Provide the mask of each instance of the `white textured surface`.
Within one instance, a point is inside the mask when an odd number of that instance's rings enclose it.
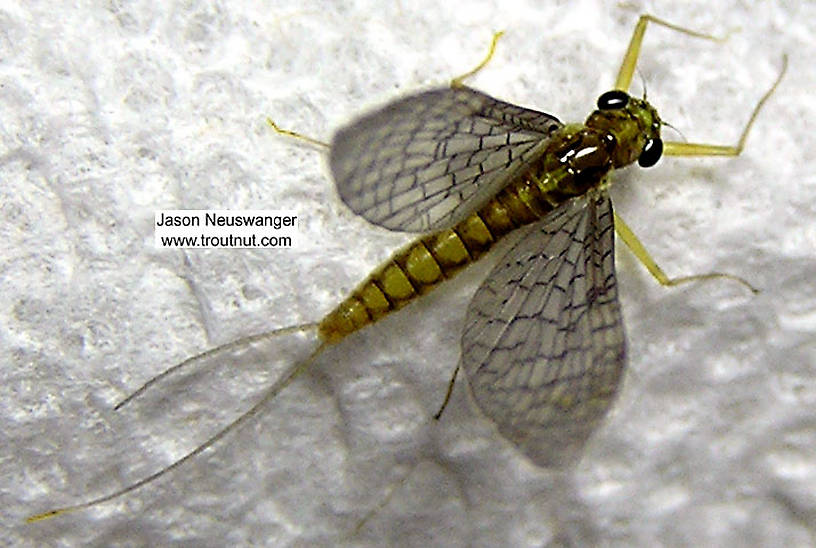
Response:
[[[268,545],[537,546],[550,542],[627,545],[813,545],[816,541],[816,190],[814,3],[683,2],[671,8],[587,1],[542,8],[539,2],[476,2],[467,10],[425,2],[326,2],[124,3],[5,2],[0,9],[0,326],[0,414],[0,545]],[[252,425],[172,476],[117,501],[36,524],[22,523],[27,514],[101,495],[160,468],[214,431],[233,411],[250,406],[248,379],[212,373],[155,389],[172,400],[113,413],[110,406],[149,377],[198,350],[261,330],[319,318],[402,240],[355,219],[334,197],[319,152],[269,134],[263,117],[321,138],[363,108],[464,71],[482,56],[493,30],[507,30],[494,62],[470,84],[496,96],[573,120],[581,120],[613,77],[639,11],[651,11],[681,25],[717,32],[739,29],[721,46],[650,27],[640,67],[654,105],[691,141],[731,141],[778,69],[782,52],[791,55],[788,76],[759,119],[741,159],[665,160],[650,170],[620,173],[614,195],[620,212],[671,275],[720,269],[742,274],[764,290],[755,298],[729,282],[661,289],[623,249],[618,250],[618,271],[629,342],[629,372],[618,403],[575,471],[563,478],[532,467],[475,415],[460,384],[440,424],[423,422],[438,406],[455,361],[464,305],[479,278],[476,272],[329,353]],[[157,251],[152,244],[152,211],[161,208],[282,208],[299,212],[306,244],[290,251]],[[374,509],[373,517],[355,534],[356,523]]]

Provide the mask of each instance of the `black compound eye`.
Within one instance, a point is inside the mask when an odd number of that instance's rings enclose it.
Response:
[[[600,110],[607,110],[620,109],[625,107],[629,101],[629,97],[627,93],[621,90],[612,90],[602,94],[598,100],[597,105]]]
[[[656,164],[663,152],[663,144],[661,139],[657,138],[647,140],[642,152],[638,159],[638,164],[642,167],[650,167]]]

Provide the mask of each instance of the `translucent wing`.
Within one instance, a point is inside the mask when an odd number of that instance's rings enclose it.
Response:
[[[532,161],[540,156],[551,134],[563,124],[552,116],[503,102],[469,88],[461,87],[432,90],[398,100],[357,120],[337,133],[331,142],[330,167],[341,198],[353,211],[375,224],[394,230],[416,232],[434,230],[450,227],[487,201]]]
[[[606,413],[614,398],[624,366],[625,340],[614,272],[614,233],[611,201],[604,191],[591,196],[583,196],[566,203],[536,225],[510,250],[476,293],[469,307],[462,342],[462,365],[467,375],[473,397],[483,413],[497,424],[500,432],[540,466],[561,466],[577,461],[584,443]]]

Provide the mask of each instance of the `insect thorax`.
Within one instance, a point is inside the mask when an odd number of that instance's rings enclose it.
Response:
[[[546,199],[554,206],[572,197],[584,194],[590,189],[598,185],[613,167],[613,156],[616,144],[615,138],[610,132],[597,130],[581,124],[569,124],[559,129],[553,136],[541,160],[529,170],[527,177],[536,184]]]
[[[619,108],[598,109],[591,113],[585,124],[567,124],[555,132],[540,162],[529,170],[528,177],[535,182],[551,203],[559,203],[571,197],[581,195],[599,184],[611,170],[625,166],[639,159],[649,141],[660,141],[660,120],[654,108],[644,100],[627,97],[627,101]]]

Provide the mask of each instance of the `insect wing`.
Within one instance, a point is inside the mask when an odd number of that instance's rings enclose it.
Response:
[[[583,196],[566,203],[534,226],[507,254],[480,287],[469,306],[462,342],[462,362],[476,403],[483,413],[497,424],[500,433],[516,445],[539,466],[563,466],[577,461],[585,442],[600,422],[613,401],[624,366],[625,341],[614,270],[614,233],[611,201],[605,191],[593,196]]]
[[[460,87],[431,90],[398,100],[357,120],[337,133],[331,142],[330,167],[341,199],[355,212],[373,223],[392,230],[422,232],[450,227],[486,202],[531,162],[541,155],[551,134],[562,125],[555,117],[500,101],[470,88]]]

